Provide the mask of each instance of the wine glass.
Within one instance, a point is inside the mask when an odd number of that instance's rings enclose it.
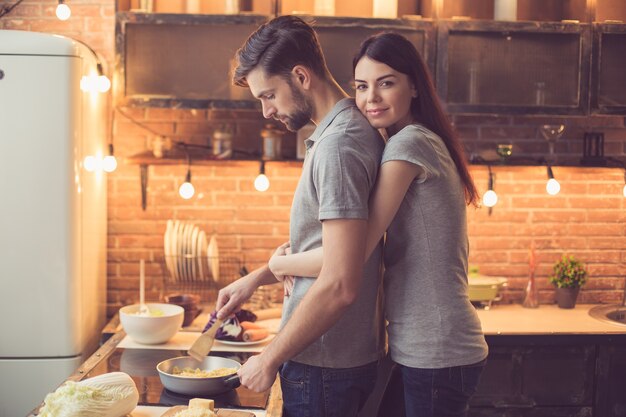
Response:
[[[540,131],[542,135],[548,142],[550,155],[554,155],[554,145],[557,140],[562,136],[565,131],[565,125],[561,124],[546,124],[541,126],[540,127]]]
[[[496,146],[496,152],[501,159],[501,163],[505,163],[508,158],[512,155],[513,146],[512,143],[498,143]]]

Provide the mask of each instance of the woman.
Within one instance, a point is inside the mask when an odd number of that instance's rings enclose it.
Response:
[[[371,37],[364,41],[353,62],[357,105],[373,126],[383,130],[388,138],[376,187],[371,197],[368,230],[367,257],[386,230],[384,290],[390,358],[401,367],[407,416],[463,416],[467,414],[469,400],[476,388],[487,354],[487,348],[477,315],[467,296],[467,269],[468,249],[466,205],[476,205],[478,195],[467,167],[461,145],[443,111],[426,66],[414,46],[399,34],[383,33]],[[316,276],[320,269],[322,248],[309,252],[284,256],[288,245],[282,245],[270,261],[270,267],[276,276]]]

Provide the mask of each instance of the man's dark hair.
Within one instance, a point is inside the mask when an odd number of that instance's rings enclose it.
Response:
[[[246,78],[251,71],[258,67],[262,68],[267,76],[279,75],[287,78],[294,66],[301,65],[310,69],[319,77],[323,79],[327,78],[328,71],[318,38],[312,27],[300,18],[288,15],[275,18],[259,27],[246,41],[242,47],[236,52],[237,65],[233,75],[233,84],[244,87],[248,86]]]

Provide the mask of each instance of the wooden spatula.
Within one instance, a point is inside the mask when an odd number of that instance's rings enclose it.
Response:
[[[216,318],[215,322],[211,326],[208,330],[200,335],[193,344],[190,348],[187,353],[194,359],[198,361],[202,361],[206,357],[210,351],[214,343],[217,330],[219,329],[223,322],[222,320]]]

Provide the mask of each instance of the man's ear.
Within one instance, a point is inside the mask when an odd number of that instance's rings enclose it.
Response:
[[[303,89],[308,90],[311,85],[311,72],[308,68],[301,65],[295,65],[292,70],[292,75],[294,79]]]

